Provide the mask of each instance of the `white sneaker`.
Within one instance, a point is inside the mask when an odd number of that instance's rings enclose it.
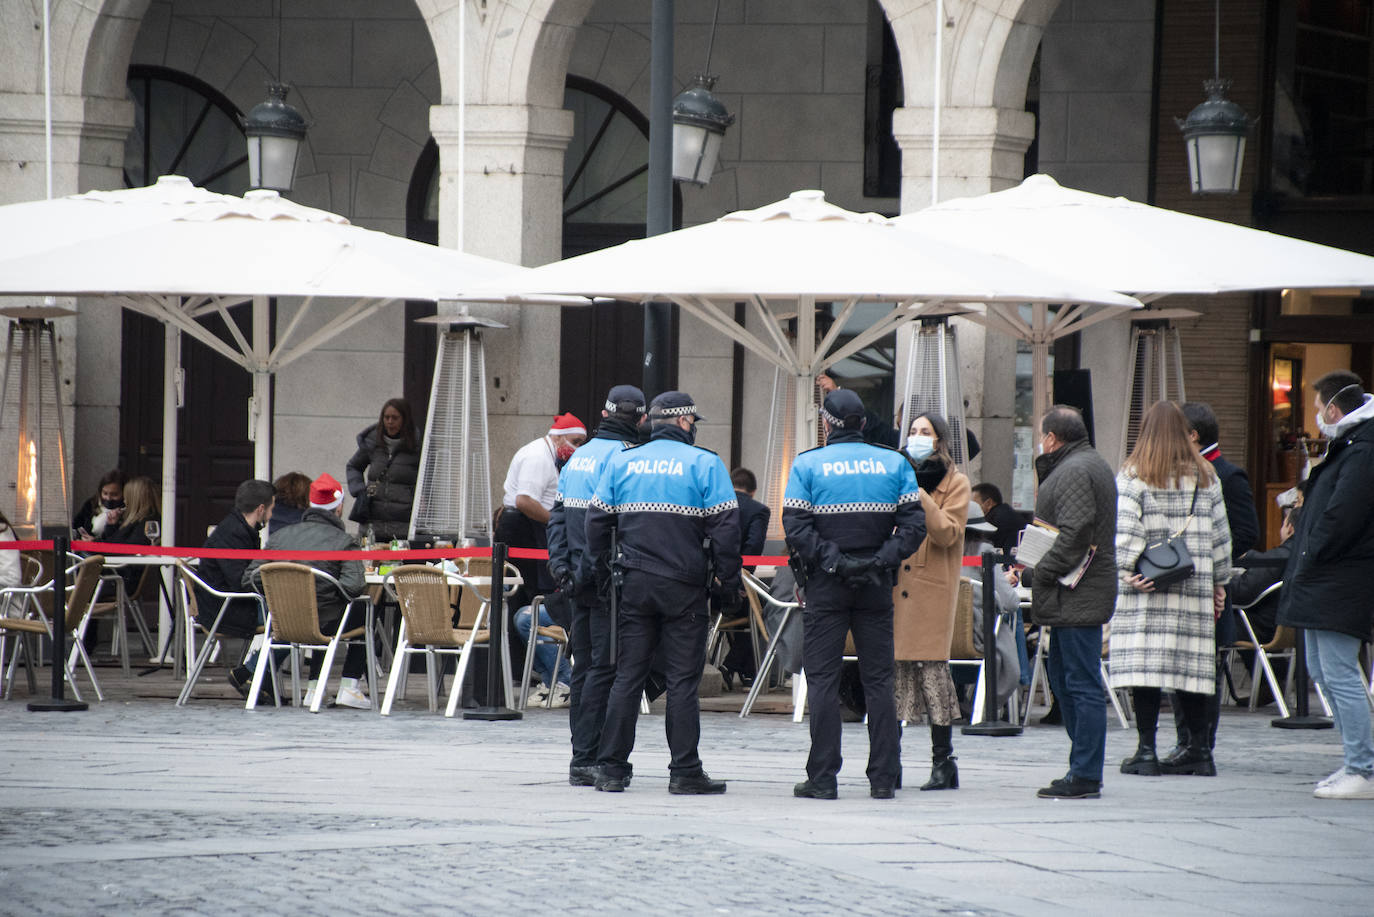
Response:
[[[1330,785],[1347,772],[1343,764],[1342,766],[1328,776],[1317,783],[1315,788],[1322,788]]]
[[[553,700],[551,706],[555,708],[564,708],[569,706],[570,700],[570,687],[568,684],[559,682],[555,687],[553,691]]]
[[[335,705],[357,709],[371,709],[372,705],[370,698],[363,692],[360,680],[355,678],[343,678],[335,699]]]
[[[550,693],[550,688],[541,683],[532,690],[528,696],[527,701],[527,705],[536,706],[541,706],[545,704],[549,697]]]
[[[1346,771],[1326,786],[1319,786],[1314,792],[1314,796],[1318,798],[1335,799],[1374,799],[1374,778],[1364,776]]]

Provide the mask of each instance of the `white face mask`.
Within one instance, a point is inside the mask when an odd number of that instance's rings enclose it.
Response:
[[[1321,413],[1317,415],[1317,424],[1320,432],[1328,439],[1332,439],[1340,435],[1340,431],[1341,421],[1333,422],[1329,422],[1324,419],[1325,407]],[[1338,397],[1348,390],[1353,388],[1358,389],[1360,386],[1352,384],[1345,387],[1333,394],[1331,401],[1334,401]],[[1326,402],[1329,406],[1330,401]]]
[[[907,440],[906,450],[913,460],[920,461],[931,455],[934,450],[934,438],[926,435],[913,435]]]

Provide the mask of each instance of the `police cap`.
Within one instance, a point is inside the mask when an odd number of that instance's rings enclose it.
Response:
[[[626,414],[641,415],[645,413],[645,397],[641,389],[632,385],[625,384],[612,387],[609,392],[604,407],[607,414]]]
[[[862,426],[865,415],[865,409],[862,401],[857,394],[850,390],[836,388],[825,396],[821,412],[822,416],[833,428],[858,429]]]
[[[651,420],[662,420],[671,419],[682,416],[691,416],[698,420],[706,420],[699,412],[691,396],[683,392],[677,391],[668,391],[660,394],[654,398],[650,405],[649,416]]]

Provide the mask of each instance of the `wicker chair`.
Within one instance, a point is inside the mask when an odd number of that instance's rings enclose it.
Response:
[[[522,710],[526,709],[528,701],[529,687],[537,645],[542,642],[552,643],[557,647],[554,668],[557,673],[569,646],[569,636],[563,627],[556,625],[548,626],[538,625],[539,617],[543,607],[544,596],[536,596],[530,606],[531,620],[531,634],[527,641],[518,706]],[[552,708],[554,695],[551,690],[544,701],[545,708]]]
[[[4,658],[4,646],[7,635],[15,635],[16,645],[9,663],[5,668],[4,695],[7,699],[12,696],[13,678],[20,652],[28,653],[24,638],[29,635],[45,635],[51,640],[54,634],[53,624],[62,627],[74,644],[64,667],[64,675],[77,701],[81,700],[75,677],[75,666],[78,656],[84,665],[98,700],[103,701],[103,695],[88,655],[80,638],[81,623],[85,620],[96,593],[104,560],[99,554],[81,560],[67,569],[67,576],[72,585],[68,587],[63,620],[54,622],[50,603],[44,600],[52,595],[52,581],[38,585],[11,587],[0,591],[7,614],[0,621],[0,663]]]
[[[471,598],[464,604],[462,593],[471,593],[476,598],[475,588],[464,578],[429,565],[411,564],[394,568],[388,573],[383,584],[386,591],[397,603],[402,618],[381,714],[390,715],[398,688],[403,696],[411,655],[419,653],[425,655],[429,711],[436,713],[441,675],[438,663],[443,655],[457,656],[460,669],[466,653],[475,645],[485,645],[490,637],[484,625],[483,604],[479,599],[474,606]],[[467,605],[472,612],[465,616],[461,614],[458,626],[453,623],[455,589],[463,589],[458,598],[459,606]],[[460,680],[455,678],[452,695],[458,694]],[[457,701],[451,701],[448,716],[452,714]]]
[[[255,709],[264,677],[270,672],[276,697],[280,696],[276,678],[276,666],[271,663],[274,648],[291,649],[293,703],[300,700],[300,648],[325,649],[325,654],[319,682],[310,706],[311,713],[318,713],[326,688],[330,670],[339,645],[363,640],[367,651],[367,677],[370,697],[375,699],[376,652],[373,641],[371,604],[369,596],[349,597],[335,577],[312,567],[299,563],[277,562],[263,564],[255,573],[254,578],[260,580],[267,607],[264,645],[260,651],[245,709]],[[316,588],[316,579],[322,579],[333,585],[348,604],[332,637],[323,635],[320,629]],[[354,603],[367,603],[367,624],[344,631]]]
[[[185,659],[194,661],[187,670],[185,683],[174,705],[183,707],[188,701],[196,683],[213,652],[226,637],[244,639],[244,645],[240,660],[246,656],[253,635],[264,633],[265,627],[258,626],[253,634],[230,634],[221,630],[222,621],[231,602],[237,599],[248,599],[257,602],[262,608],[260,616],[265,618],[266,611],[262,596],[256,593],[237,593],[220,591],[206,583],[181,560],[176,561],[176,587],[175,596],[182,611]],[[202,624],[199,617],[197,588],[221,601],[218,610],[209,628]],[[196,647],[196,633],[203,634],[203,642],[198,653]]]
[[[111,646],[112,652],[117,646],[123,671],[126,676],[130,673],[128,645],[128,620],[132,618],[146,652],[150,658],[154,655],[153,642],[139,603],[144,599],[156,597],[159,568],[154,565],[143,566],[136,588],[130,593],[116,564],[106,569],[100,581],[115,593],[112,601],[94,601],[87,613],[87,620],[80,624],[82,638],[94,618],[114,615],[116,624]]]

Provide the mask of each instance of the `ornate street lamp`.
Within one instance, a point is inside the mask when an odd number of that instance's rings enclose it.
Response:
[[[702,73],[696,75],[688,89],[677,96],[673,103],[673,179],[700,185],[706,185],[712,177],[726,129],[735,119],[712,92],[716,77]]]
[[[285,101],[289,89],[284,83],[272,82],[267,85],[268,99],[254,107],[243,120],[248,149],[250,184],[251,188],[265,188],[284,193],[289,192],[293,186],[299,146],[309,127],[299,112]]]
[[[1174,119],[1185,137],[1192,193],[1228,194],[1238,192],[1246,140],[1252,121],[1240,106],[1225,98],[1225,92],[1230,86],[1230,82],[1219,77],[1219,4],[1217,0],[1214,39],[1214,78],[1203,83],[1209,98],[1190,112],[1185,120]]]
[[[711,92],[717,78],[709,72],[719,9],[717,1],[708,42],[705,68],[694,77],[689,87],[675,98],[672,105],[672,173],[674,179],[702,186],[708,184],[714,172],[724,134],[734,118]]]

